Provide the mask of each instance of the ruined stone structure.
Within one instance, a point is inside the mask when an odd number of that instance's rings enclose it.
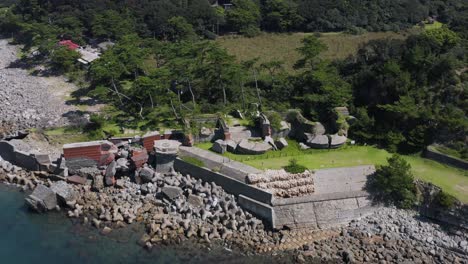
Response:
[[[174,161],[177,157],[181,143],[177,141],[171,140],[160,140],[154,142],[154,147],[156,159],[156,172],[161,173],[169,173],[174,171]]]
[[[6,141],[2,140],[0,143],[0,157],[14,165],[33,171],[48,171],[57,175],[66,176],[68,175],[68,170],[65,166],[62,158],[55,160],[47,154],[41,153],[34,151],[28,150],[20,140],[14,140]]]
[[[145,149],[149,152],[153,151],[154,146],[154,142],[157,140],[161,140],[161,136],[159,132],[155,131],[157,132],[152,132],[145,134],[142,138],[142,144]]]
[[[350,117],[347,107],[337,107],[335,110],[339,120],[337,123],[337,128],[338,132],[334,134],[326,134],[326,129],[320,122],[313,122],[305,118],[298,112],[293,111],[289,114],[288,121],[291,122],[292,128],[290,136],[309,147],[319,149],[329,149],[338,148],[347,143],[347,133],[348,125],[346,120]]]
[[[67,144],[63,145],[64,156],[67,162],[67,166],[69,169],[76,170],[85,167],[91,167],[98,166],[107,165],[115,159],[115,155],[118,150],[116,146],[110,141],[103,140],[101,141],[97,141],[77,143]]]

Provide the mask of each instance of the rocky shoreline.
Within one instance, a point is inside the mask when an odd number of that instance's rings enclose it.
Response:
[[[460,230],[453,230],[421,218],[413,211],[407,211],[390,208],[381,208],[376,214],[353,222],[346,226],[323,230],[283,230],[274,232],[265,227],[261,221],[239,207],[234,196],[228,194],[219,186],[175,173],[169,177],[159,178],[152,182],[143,184],[136,184],[126,177],[119,179],[114,187],[95,186],[90,182],[80,184],[65,182],[61,177],[41,172],[28,172],[1,159],[0,164],[0,181],[18,186],[28,192],[39,185],[54,190],[59,198],[55,209],[66,211],[68,216],[78,220],[86,225],[93,225],[104,235],[110,232],[118,232],[118,228],[134,223],[140,223],[146,226],[146,233],[137,242],[149,250],[155,245],[164,244],[169,245],[191,240],[208,245],[213,242],[221,243],[228,248],[237,248],[249,254],[296,250],[298,262],[320,261],[329,262],[406,263],[468,263],[468,234]]]

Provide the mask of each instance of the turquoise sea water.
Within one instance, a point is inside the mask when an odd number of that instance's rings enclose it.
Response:
[[[221,247],[215,248],[210,250],[202,248],[194,244],[187,243],[180,246],[167,246],[155,248],[150,252],[141,248],[136,242],[141,236],[143,231],[141,226],[137,225],[124,229],[114,230],[109,236],[101,236],[96,229],[74,223],[62,213],[54,212],[42,215],[29,212],[24,203],[24,194],[14,188],[0,184],[0,264],[44,263],[48,264],[61,263],[59,264],[110,263],[203,263],[290,263],[289,257],[281,257],[262,256],[248,257],[238,253],[228,251]]]

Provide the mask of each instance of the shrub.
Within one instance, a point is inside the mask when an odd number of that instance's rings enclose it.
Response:
[[[361,35],[367,32],[364,28],[353,26],[351,27],[346,31],[348,34],[357,35]]]
[[[190,164],[200,167],[205,167],[205,166],[204,162],[196,158],[192,157],[181,157],[182,160]]]
[[[80,54],[76,51],[68,49],[69,48],[62,46],[58,46],[60,47],[55,48],[51,54],[50,58],[52,65],[52,66],[65,72],[71,70],[74,66],[75,63],[78,58],[80,58]]]
[[[240,33],[245,36],[251,38],[258,36],[261,32],[259,28],[255,26],[247,26],[249,27],[240,30]]]
[[[410,208],[417,202],[416,193],[416,188],[414,184],[414,179],[411,171],[411,167],[406,160],[405,160],[400,156],[395,154],[388,159],[388,165],[379,167],[374,175],[369,182],[369,189],[375,196],[379,200],[388,204],[393,204],[400,208]]]
[[[288,165],[284,167],[285,171],[286,171],[289,173],[295,174],[302,173],[307,170],[307,167],[303,166],[299,164],[298,164],[296,159],[290,159]]]
[[[86,129],[87,130],[95,131],[102,130],[106,121],[105,121],[104,117],[101,116],[96,114],[92,114],[90,118],[90,122],[91,123],[87,124]]]
[[[443,191],[440,191],[435,197],[434,199],[437,204],[442,207],[447,209],[452,208],[457,200],[455,197]]]
[[[266,114],[270,122],[271,126],[274,130],[279,131],[281,128],[281,123],[282,119],[281,115],[276,112],[268,112]]]

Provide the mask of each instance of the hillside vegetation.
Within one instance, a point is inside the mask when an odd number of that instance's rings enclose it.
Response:
[[[236,56],[238,61],[246,61],[258,57],[260,63],[276,60],[284,62],[285,69],[292,70],[294,64],[299,60],[300,55],[297,49],[302,46],[301,42],[305,36],[313,35],[313,33],[264,33],[260,35],[252,38],[237,36],[224,36],[215,40],[223,47],[227,49],[230,54]],[[319,34],[319,39],[326,44],[327,48],[320,56],[324,59],[332,60],[339,59],[344,59],[355,54],[361,47],[371,40],[392,39],[403,39],[407,37],[409,33],[405,32],[398,33],[392,32],[369,32],[359,35],[355,35],[343,33],[325,33]]]

